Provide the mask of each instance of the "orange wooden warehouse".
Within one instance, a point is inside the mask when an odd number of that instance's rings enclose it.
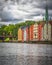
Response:
[[[33,39],[33,26],[32,24],[29,28],[29,40],[32,41]]]

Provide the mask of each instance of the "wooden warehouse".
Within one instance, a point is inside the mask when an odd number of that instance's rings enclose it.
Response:
[[[48,22],[48,24],[45,22],[41,22],[43,23],[35,23],[32,25],[28,26],[20,27],[18,31],[18,41],[23,41],[21,42],[27,41],[25,42],[32,41],[48,41],[46,40],[51,41],[52,39],[52,22]]]

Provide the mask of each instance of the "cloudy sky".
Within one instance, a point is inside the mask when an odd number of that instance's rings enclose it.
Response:
[[[42,20],[45,14],[46,0],[0,0],[0,24],[7,24],[12,23],[10,24],[15,23],[21,22],[27,20],[33,20],[37,21],[38,20]],[[49,18],[50,16],[52,19],[52,0],[47,0],[48,10],[49,14]],[[2,21],[1,22],[1,20],[2,20]]]

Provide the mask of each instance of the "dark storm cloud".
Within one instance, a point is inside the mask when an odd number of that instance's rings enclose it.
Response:
[[[39,2],[41,3],[38,3],[42,5],[39,5],[36,7],[45,9],[46,5],[46,1],[42,2],[44,3]],[[48,9],[51,9],[52,11],[52,1],[48,1],[48,4],[47,2]]]
[[[24,19],[31,19],[32,18],[33,19],[35,16],[39,16],[41,15],[44,16],[45,15],[46,0],[11,0],[13,4],[14,2],[17,2],[17,12],[13,11],[12,12],[8,12],[8,8],[7,8],[8,7],[7,1],[9,1],[9,0],[0,0],[0,18],[3,19],[3,20],[6,19],[6,20],[11,20],[14,19],[16,17],[17,19],[20,21],[24,20]],[[48,10],[49,10],[49,16],[51,16],[52,17],[52,0],[47,0]],[[4,10],[6,6],[6,10],[7,10],[7,12]],[[12,12],[14,12],[13,14]],[[14,9],[15,10],[15,8]],[[13,9],[12,10],[13,10]],[[14,14],[15,13],[15,14]],[[14,17],[13,17],[14,16]],[[19,19],[18,19],[19,18]]]

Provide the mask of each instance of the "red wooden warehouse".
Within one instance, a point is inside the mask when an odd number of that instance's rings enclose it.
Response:
[[[29,29],[29,40],[32,41],[33,39],[33,25],[31,25]]]

